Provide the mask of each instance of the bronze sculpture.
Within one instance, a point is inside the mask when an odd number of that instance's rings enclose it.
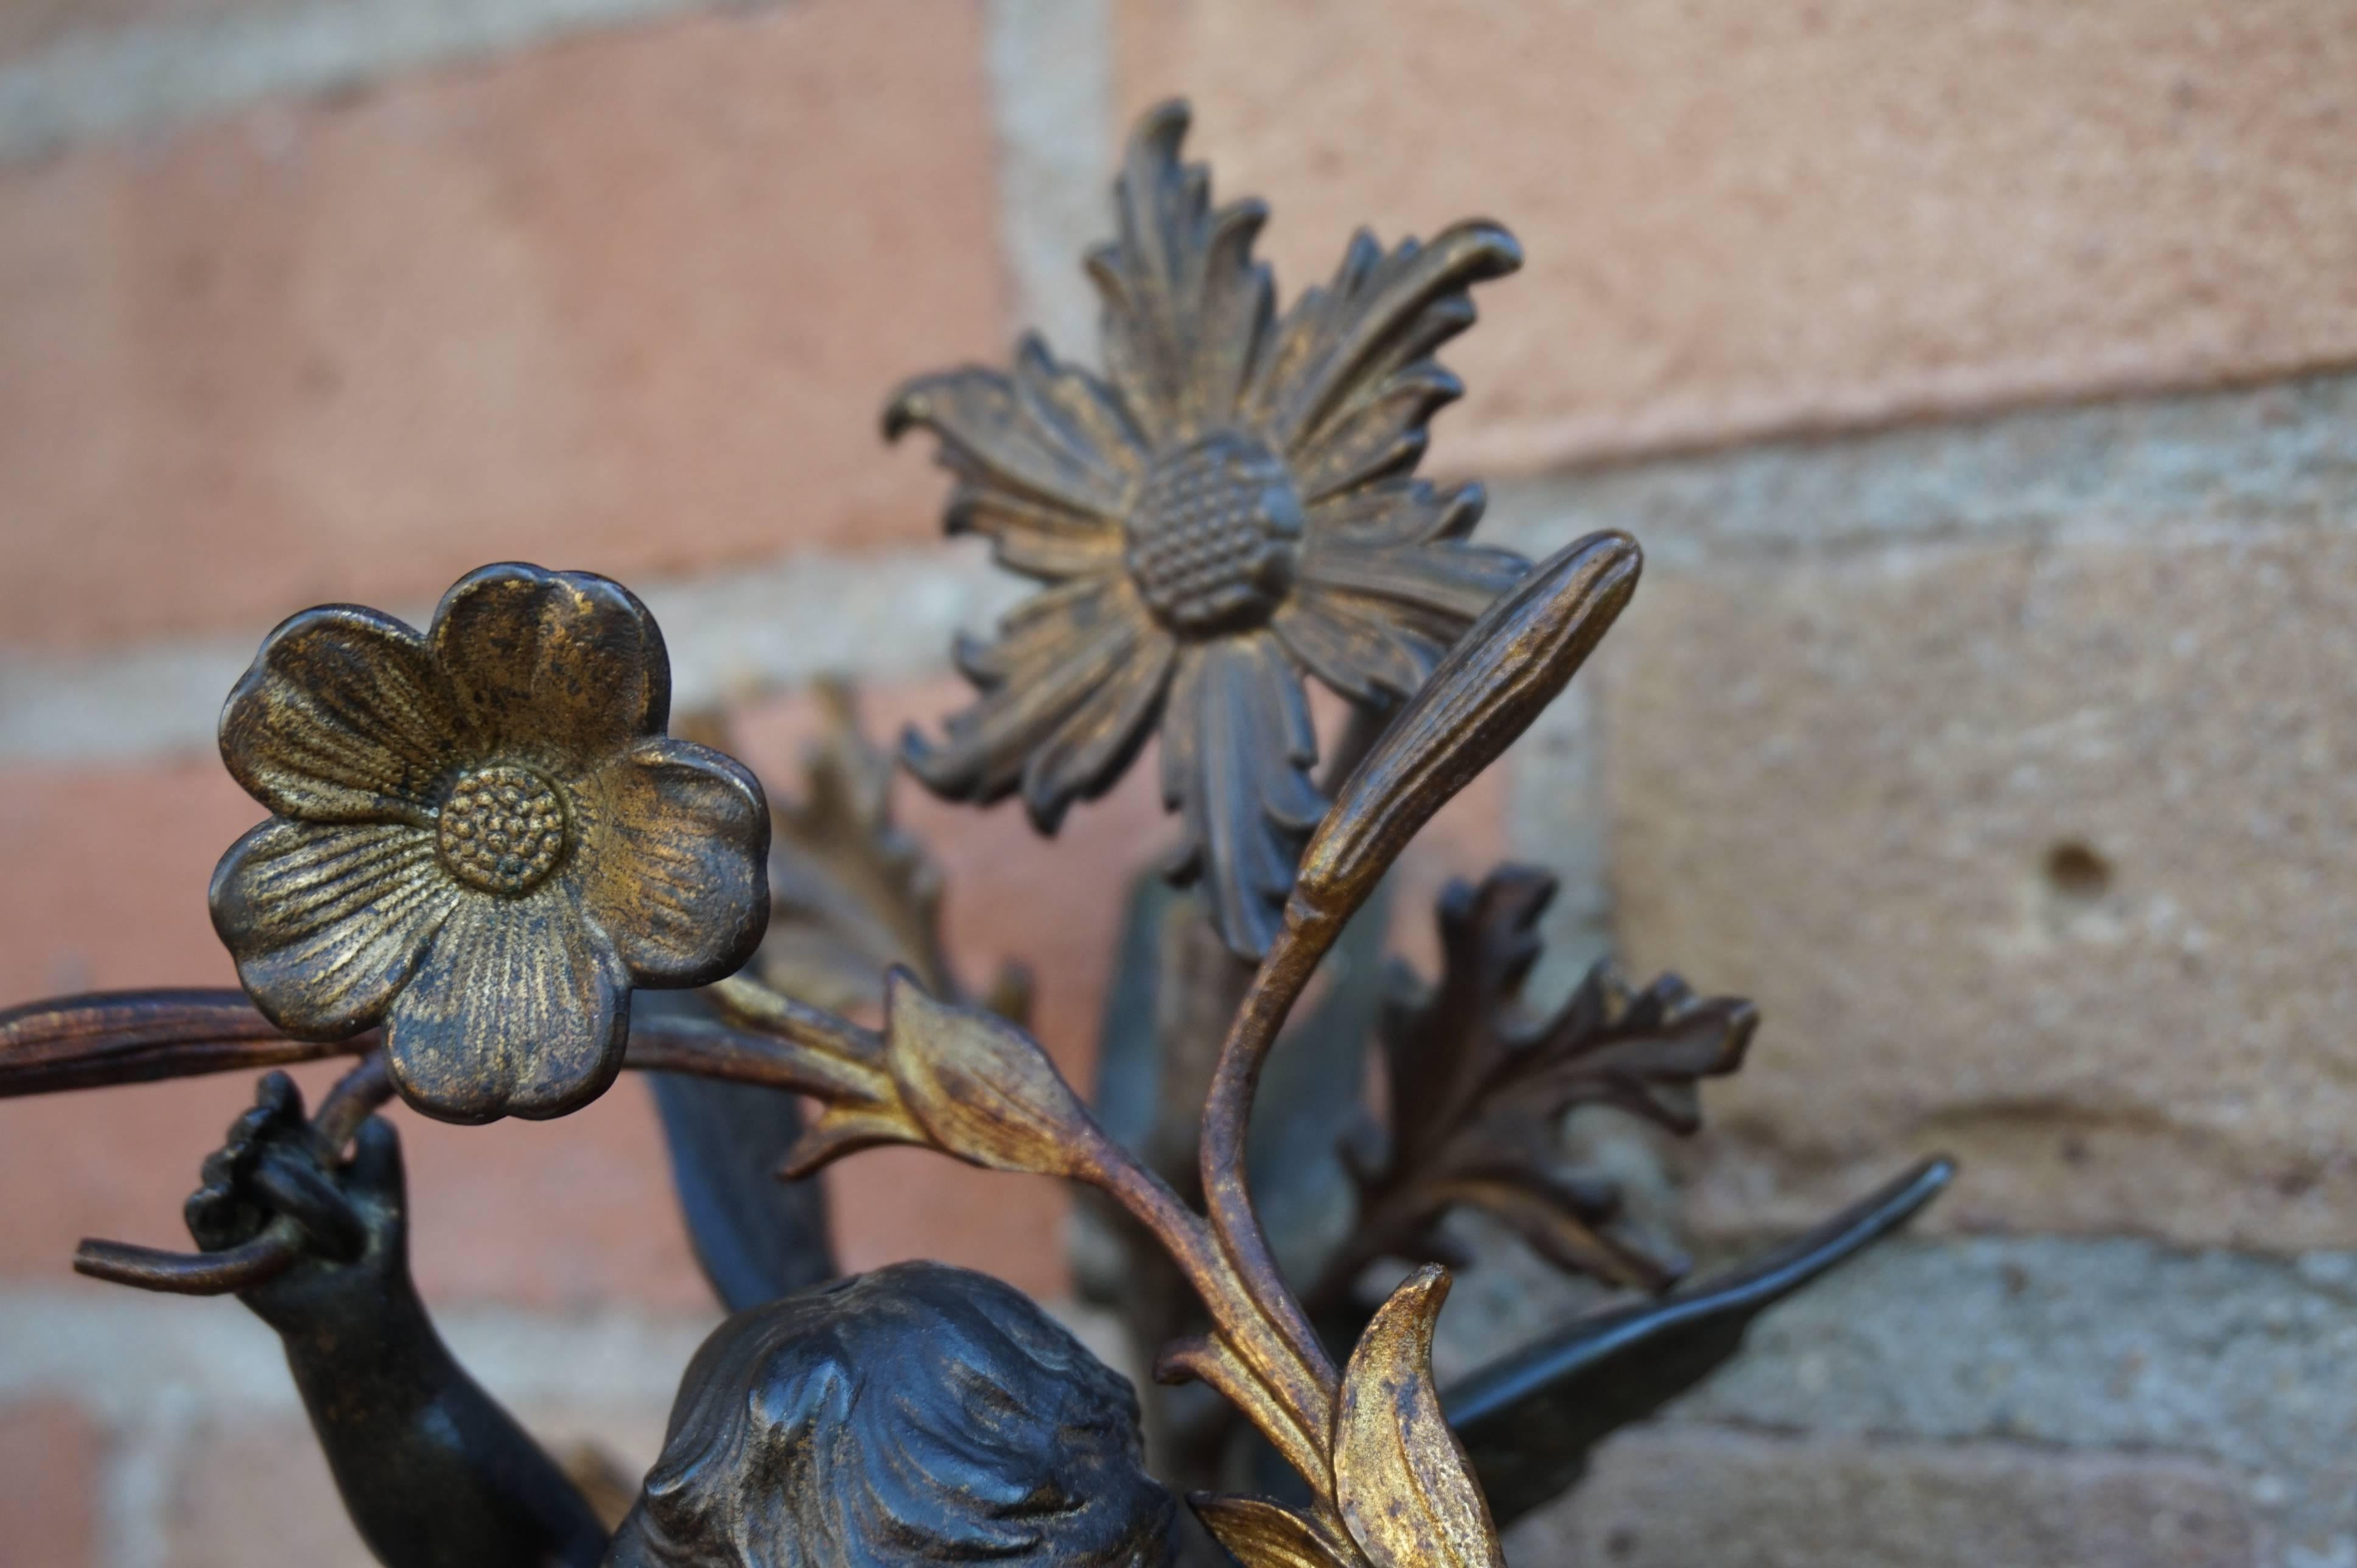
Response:
[[[388,1564],[1028,1562],[1155,1563],[1203,1548],[1174,1529],[1173,1478],[1211,1538],[1251,1568],[1501,1563],[1499,1522],[1569,1485],[1587,1446],[1724,1360],[1754,1313],[1902,1222],[1947,1180],[1935,1162],[1752,1268],[1673,1292],[1679,1270],[1614,1233],[1610,1187],[1556,1169],[1554,1127],[1577,1104],[1620,1104],[1674,1133],[1694,1130],[1698,1080],[1740,1065],[1754,1015],[1667,977],[1634,993],[1600,969],[1550,1018],[1520,1009],[1547,878],[1511,867],[1444,902],[1448,967],[1437,989],[1277,1052],[1280,1033],[1403,848],[1560,693],[1635,591],[1641,555],[1626,535],[1596,533],[1536,564],[1465,542],[1481,498],[1413,479],[1428,417],[1458,389],[1430,355],[1472,320],[1466,287],[1517,263],[1503,229],[1461,224],[1427,246],[1354,241],[1335,280],[1279,316],[1250,247],[1262,209],[1211,206],[1208,173],[1178,161],[1185,111],[1166,105],[1142,122],[1116,189],[1121,238],[1090,259],[1106,302],[1106,381],[1025,343],[1011,376],[974,369],[913,381],[891,400],[886,429],[932,428],[958,480],[948,520],[1049,586],[958,660],[984,694],[937,745],[909,737],[905,764],[937,792],[982,802],[1019,791],[1041,832],[1111,783],[1159,729],[1166,804],[1182,819],[1170,874],[1203,894],[1173,918],[1214,938],[1195,1047],[1163,1064],[1145,1116],[1100,1117],[1020,1027],[1021,985],[963,995],[939,950],[920,852],[891,835],[879,772],[852,739],[830,761],[833,795],[772,820],[759,784],[719,749],[671,736],[662,636],[629,591],[593,575],[489,566],[453,585],[425,634],[350,606],[307,611],[274,630],[223,713],[223,759],[273,816],[224,856],[210,898],[246,993],[129,993],[34,1004],[0,1016],[0,1092],[22,1093],[345,1056],[359,1059],[308,1119],[287,1079],[269,1075],[187,1205],[195,1255],[85,1242],[78,1269],[144,1288],[238,1294],[275,1328],[358,1529]],[[736,1313],[698,1352],[637,1506],[610,1536],[557,1468],[444,1351],[407,1277],[399,1144],[375,1110],[394,1097],[445,1121],[564,1115],[603,1091],[624,1065],[658,1072],[698,1251]],[[1149,1467],[1130,1388],[1006,1285],[923,1264],[813,1285],[814,1241],[744,1188],[775,1157],[788,1178],[890,1142],[1084,1183],[1163,1265],[1134,1319],[1162,1339],[1157,1379],[1204,1384],[1232,1411]],[[1441,1222],[1467,1205],[1499,1216],[1555,1263],[1653,1294],[1508,1358],[1445,1399],[1429,1364],[1453,1249]],[[1352,1161],[1351,1225],[1314,1250],[1263,1224],[1250,1130],[1265,1069],[1292,1058],[1343,1087],[1308,1144],[1340,1144],[1370,1034],[1388,1064],[1386,1144]],[[1301,682],[1313,674],[1353,703],[1354,721],[1323,784]],[[1382,1259],[1417,1265],[1371,1309],[1357,1290]],[[842,1015],[874,987],[883,1006],[874,1028]],[[702,987],[674,1007],[633,990]]]

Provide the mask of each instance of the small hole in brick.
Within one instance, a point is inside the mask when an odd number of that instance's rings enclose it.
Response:
[[[1635,1530],[1626,1526],[1613,1528],[1609,1533],[1605,1544],[1607,1556],[1615,1560],[1626,1560],[1634,1554],[1639,1544],[1639,1539]]]
[[[2052,891],[2062,899],[2078,904],[2091,904],[2102,898],[2110,889],[2113,875],[2111,864],[2087,843],[2073,840],[2055,843],[2045,855],[2045,876]]]

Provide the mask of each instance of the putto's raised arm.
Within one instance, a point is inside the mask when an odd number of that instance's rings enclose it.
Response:
[[[322,1146],[333,1132],[307,1121],[296,1086],[280,1072],[262,1079],[255,1106],[237,1119],[223,1146],[204,1161],[201,1185],[185,1205],[188,1230],[207,1253],[235,1250],[266,1232],[296,1234],[300,1250],[285,1268],[241,1293],[241,1300],[281,1336],[291,1372],[348,1510],[362,1538],[386,1568],[446,1568],[454,1563],[592,1568],[604,1558],[608,1534],[579,1492],[524,1430],[456,1361],[437,1334],[410,1277],[404,1168],[398,1135],[389,1122],[372,1115],[359,1123],[347,1164]]]

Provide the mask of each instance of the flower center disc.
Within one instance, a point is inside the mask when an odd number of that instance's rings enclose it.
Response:
[[[567,842],[564,805],[554,788],[527,768],[496,763],[467,773],[456,784],[440,810],[437,852],[441,863],[454,877],[478,889],[510,897],[521,896],[540,884],[554,867]]]
[[[1265,623],[1292,587],[1304,514],[1283,461],[1249,437],[1222,431],[1162,457],[1149,473],[1126,521],[1126,565],[1142,596],[1159,621],[1178,633],[1197,636],[1247,629]]]

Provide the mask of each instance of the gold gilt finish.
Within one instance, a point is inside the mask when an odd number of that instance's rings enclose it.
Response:
[[[1103,304],[1103,379],[1025,338],[1011,372],[972,367],[911,381],[888,405],[887,433],[927,427],[956,479],[948,527],[988,536],[1002,564],[1049,585],[1006,618],[994,643],[961,645],[958,662],[984,694],[934,741],[909,735],[903,755],[916,775],[943,797],[987,803],[1019,791],[1036,826],[1052,833],[1072,801],[1103,794],[1158,728],[1165,804],[1182,818],[1173,875],[1204,880],[1212,921],[1230,948],[1256,959],[1274,938],[1299,846],[1327,804],[1308,777],[1318,753],[1302,684],[1308,673],[1364,709],[1381,711],[1409,697],[1481,608],[1526,570],[1519,556],[1464,542],[1484,506],[1480,486],[1440,490],[1413,478],[1434,412],[1462,391],[1432,354],[1474,320],[1468,287],[1519,266],[1518,245],[1501,227],[1474,221],[1384,251],[1363,231],[1352,240],[1334,277],[1276,315],[1270,271],[1251,254],[1267,209],[1254,200],[1212,207],[1207,169],[1178,161],[1188,113],[1168,103],[1143,118],[1114,189],[1119,235],[1087,259]]]
[[[758,943],[766,918],[767,809],[752,775],[716,751],[665,736],[670,672],[660,632],[635,596],[605,578],[512,564],[479,569],[448,591],[425,633],[364,607],[326,607],[294,617],[273,632],[223,711],[220,743],[231,773],[274,815],[239,842],[220,863],[210,895],[214,923],[256,1005],[287,1035],[333,1040],[382,1023],[392,1082],[413,1106],[452,1122],[561,1115],[600,1093],[622,1065],[632,987],[698,985],[736,970]]]

